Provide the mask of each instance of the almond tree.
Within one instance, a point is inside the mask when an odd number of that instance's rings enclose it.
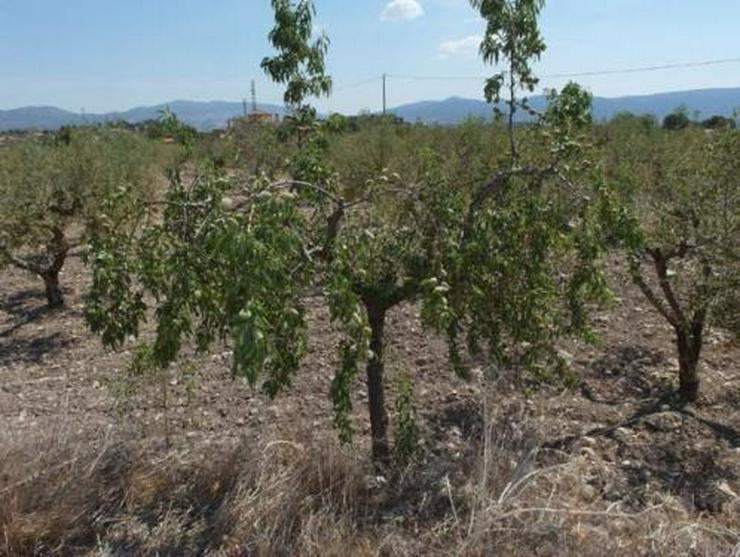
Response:
[[[129,216],[106,223],[105,232],[92,241],[93,285],[88,312],[91,324],[108,345],[119,346],[137,330],[152,303],[157,324],[150,360],[163,368],[175,360],[189,338],[203,351],[216,341],[229,343],[233,350],[233,370],[272,396],[290,386],[307,344],[304,299],[309,285],[321,285],[333,319],[341,325],[340,363],[330,387],[336,426],[343,441],[352,439],[352,397],[357,372],[365,366],[373,458],[382,466],[390,460],[385,378],[385,336],[388,311],[402,303],[420,301],[423,324],[431,331],[446,332],[455,369],[465,374],[462,344],[504,366],[513,361],[541,370],[541,362],[557,360],[553,344],[560,335],[586,330],[585,303],[604,294],[597,263],[601,250],[598,206],[586,194],[598,194],[578,139],[589,118],[590,97],[574,84],[551,96],[549,107],[526,138],[526,150],[515,144],[502,167],[489,181],[472,189],[459,187],[456,175],[435,152],[421,153],[401,175],[383,171],[363,184],[345,183],[328,161],[324,124],[316,122],[307,98],[329,92],[323,61],[326,42],[311,42],[312,3],[274,0],[276,23],[270,37],[279,54],[262,62],[268,74],[286,86],[286,102],[300,108],[303,125],[291,128],[301,147],[290,163],[291,177],[275,181],[261,174],[244,183],[204,173],[187,185],[175,174],[163,201],[139,204],[128,212],[113,208],[106,213]],[[534,53],[514,38],[499,52],[503,60],[516,59],[513,69],[517,84],[533,80],[527,61]],[[510,106],[516,104],[517,87],[511,89]],[[506,25],[521,25],[515,17]],[[510,138],[516,133],[510,120]]]
[[[612,176],[621,184],[626,205],[619,226],[629,257],[629,269],[633,280],[650,303],[674,330],[679,366],[679,393],[685,400],[696,401],[700,392],[700,358],[708,325],[717,323],[727,326],[737,335],[737,292],[740,200],[738,181],[740,174],[740,134],[732,129],[707,135],[703,130],[651,134],[641,145],[634,136],[629,143],[641,153],[640,157],[622,157]]]

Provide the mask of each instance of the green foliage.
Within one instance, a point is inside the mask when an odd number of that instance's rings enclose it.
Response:
[[[264,58],[261,64],[264,71],[276,82],[286,84],[284,99],[297,113],[315,115],[314,111],[303,102],[309,97],[327,95],[331,92],[332,79],[325,74],[325,57],[329,44],[328,37],[323,33],[312,41],[313,19],[315,15],[315,9],[311,0],[300,0],[295,4],[290,0],[271,0],[275,16],[275,26],[270,32],[268,37],[271,43],[278,52],[276,56]]]
[[[538,27],[537,17],[545,4],[544,0],[471,0],[471,4],[486,22],[486,28],[480,50],[484,63],[497,64],[504,58],[508,63],[508,74],[500,73],[488,79],[485,86],[485,97],[489,102],[496,103],[500,101],[501,90],[508,77],[511,89],[521,88],[531,92],[538,82],[531,69],[531,60],[540,58],[546,47]]]
[[[702,127],[706,129],[734,129],[737,127],[734,119],[730,118],[726,118],[720,115],[715,115],[701,122]]]
[[[612,128],[623,128],[639,130],[646,132],[648,132],[658,127],[657,119],[652,115],[638,115],[628,112],[620,112],[613,117],[609,123]]]
[[[153,144],[129,132],[113,129],[91,130],[65,129],[51,142],[30,139],[0,152],[0,195],[3,200],[0,210],[0,262],[12,264],[48,278],[58,273],[71,246],[84,240],[98,225],[107,200],[124,188],[132,198],[150,198],[156,188],[156,176],[162,155]]]
[[[683,112],[675,112],[668,115],[663,119],[663,128],[667,130],[675,131],[682,130],[688,127],[691,123],[687,115]]]
[[[279,128],[271,123],[251,122],[242,119],[233,121],[222,141],[227,166],[240,169],[249,175],[259,175],[264,173],[274,178],[285,174],[288,159],[292,152],[291,146],[280,139]]]
[[[215,341],[230,341],[233,347],[233,374],[244,376],[253,384],[261,381],[262,389],[272,396],[288,385],[305,349],[304,309],[300,297],[309,277],[303,235],[304,221],[291,194],[258,179],[239,193],[236,211],[232,199],[224,195],[232,186],[226,179],[205,173],[186,186],[175,173],[163,202],[136,207],[137,218],[128,220],[131,229],[114,220],[105,221],[105,231],[91,243],[93,282],[88,307],[88,320],[109,346],[120,346],[129,335],[136,335],[147,310],[147,302],[151,297],[156,305],[157,330],[152,349],[153,360],[163,369],[175,360],[186,339],[193,338],[198,350],[205,350]],[[140,222],[150,223],[140,234],[135,227]]]
[[[196,129],[180,121],[175,113],[167,106],[164,110],[160,111],[160,117],[158,121],[160,129],[160,133],[165,137],[173,138],[178,144],[184,147],[186,156],[190,155],[195,145],[198,134]]]
[[[352,440],[353,430],[349,416],[352,409],[351,392],[354,378],[359,370],[359,366],[368,356],[371,332],[367,320],[367,315],[360,299],[353,289],[350,277],[337,265],[327,278],[327,296],[332,319],[342,323],[344,330],[344,337],[340,343],[340,364],[331,383],[330,396],[334,411],[334,422],[341,441],[347,443]]]
[[[679,135],[669,134],[647,138],[640,144],[634,137],[630,149],[641,151],[642,157],[622,158],[621,163],[612,169],[612,174],[622,185],[621,192],[634,218],[639,231],[638,241],[628,244],[633,248],[664,246],[674,248],[685,244],[691,247],[691,253],[697,255],[703,250],[711,250],[704,254],[714,261],[719,259],[713,252],[729,249],[737,230],[737,174],[738,164],[735,159],[740,145],[737,132],[731,131],[709,135],[700,130],[687,130]]]

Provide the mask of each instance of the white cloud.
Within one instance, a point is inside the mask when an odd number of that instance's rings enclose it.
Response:
[[[402,21],[415,19],[423,15],[424,12],[419,0],[390,0],[385,6],[381,15],[381,20],[386,21]]]
[[[466,56],[475,55],[478,51],[482,38],[480,35],[471,35],[457,40],[447,40],[440,43],[438,47],[438,53],[441,58],[448,58],[458,56]]]

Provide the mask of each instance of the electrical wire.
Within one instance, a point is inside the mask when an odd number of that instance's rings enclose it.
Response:
[[[723,64],[740,63],[740,57],[736,58],[731,58],[708,60],[703,61],[667,64],[637,67],[617,69],[610,69],[568,73],[557,73],[540,75],[539,77],[546,79],[569,78],[606,75],[637,73],[676,69],[702,67]],[[415,75],[387,74],[388,78],[405,80],[426,81],[424,80],[445,81],[484,81],[487,77],[475,76],[449,76]]]
[[[374,83],[382,80],[382,75],[372,77],[356,82],[341,86],[333,89],[332,93],[336,93],[355,88],[372,83]]]

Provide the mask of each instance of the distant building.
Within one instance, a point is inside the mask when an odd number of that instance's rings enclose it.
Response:
[[[278,114],[269,113],[260,111],[248,113],[247,118],[249,122],[268,123],[279,123],[279,118]]]
[[[239,116],[228,120],[227,127],[230,129],[239,125],[259,123],[268,124],[275,124],[279,123],[280,119],[278,114],[259,111],[255,111],[249,113],[244,116]]]

